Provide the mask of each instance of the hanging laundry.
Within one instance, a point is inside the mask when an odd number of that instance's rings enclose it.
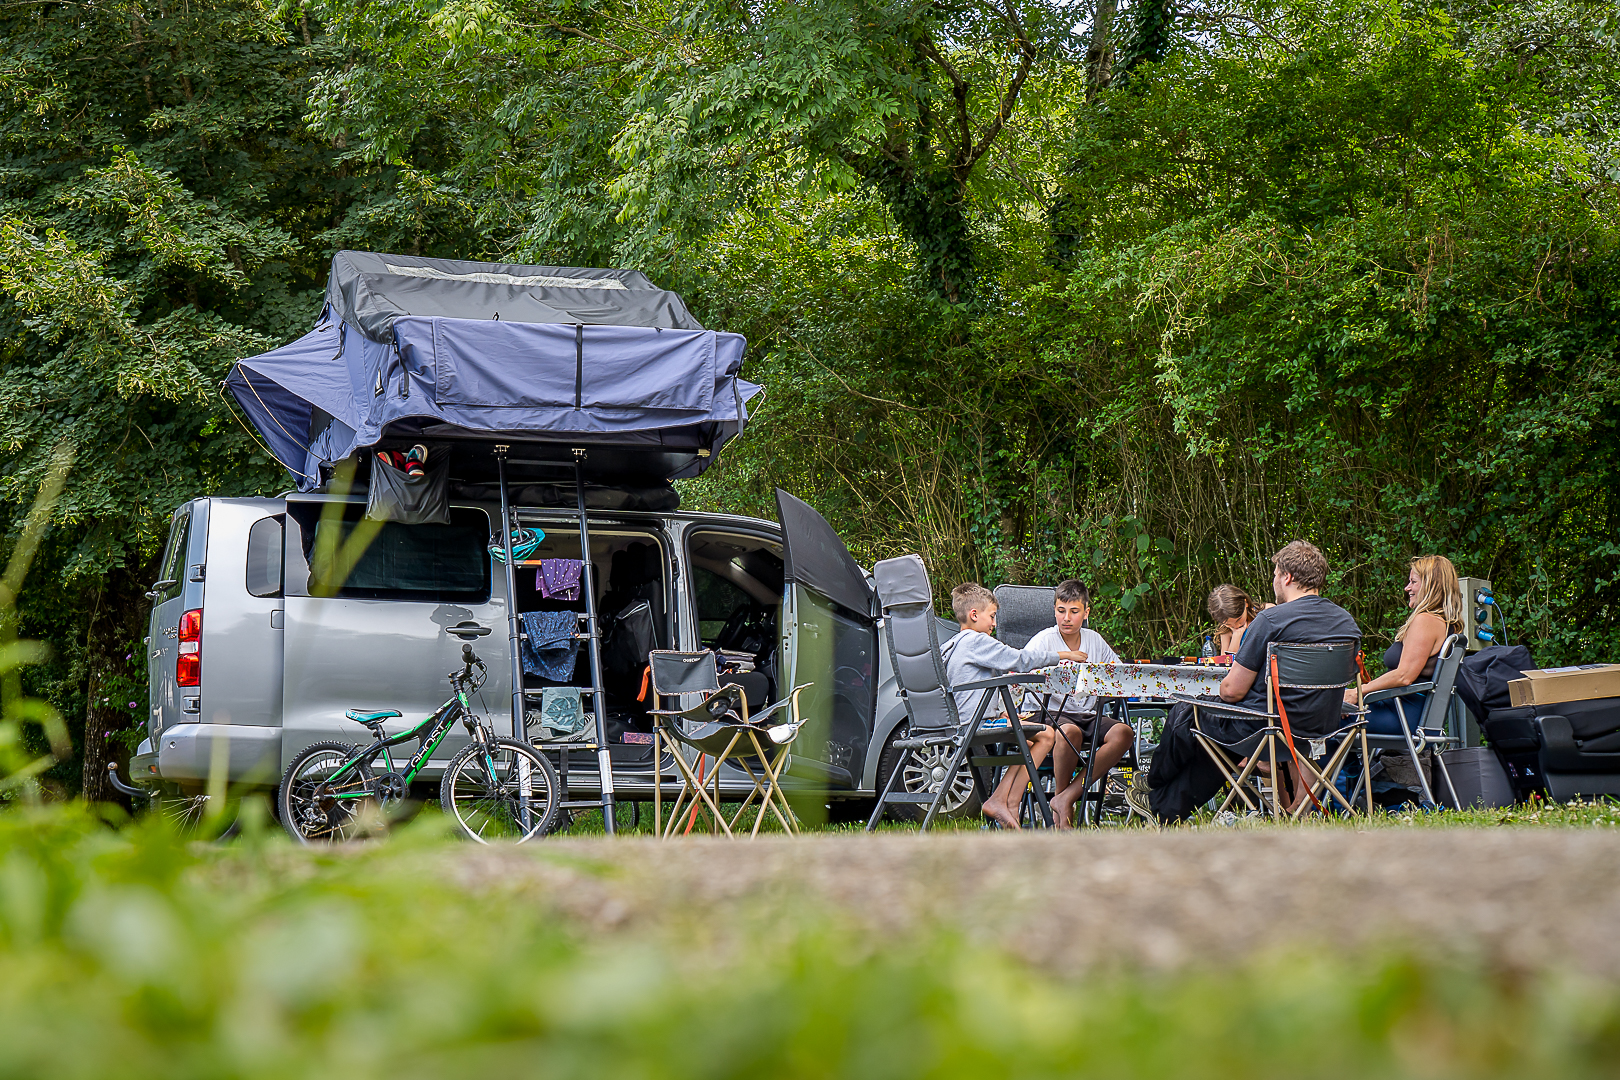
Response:
[[[536,588],[545,598],[571,601],[580,599],[581,580],[583,569],[583,561],[572,559],[543,559],[537,572]]]
[[[522,665],[525,672],[556,682],[567,682],[573,678],[577,655],[578,641],[574,638],[578,621],[576,612],[522,612],[521,617],[525,634],[521,650]]]

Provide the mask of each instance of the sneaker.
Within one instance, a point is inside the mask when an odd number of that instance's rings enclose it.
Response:
[[[1133,773],[1130,785],[1125,791],[1124,798],[1131,808],[1150,822],[1158,820],[1150,807],[1146,771],[1138,768]]]

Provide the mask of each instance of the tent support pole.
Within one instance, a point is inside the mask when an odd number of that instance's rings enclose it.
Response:
[[[512,690],[512,739],[526,742],[524,691],[520,636],[520,621],[517,607],[514,556],[512,545],[513,518],[510,506],[506,467],[509,446],[502,444],[494,447],[494,454],[497,460],[505,576],[509,630],[509,655]]]
[[[605,833],[611,836],[616,833],[615,806],[611,759],[607,732],[597,607],[592,568],[583,465],[587,451],[577,448],[573,452],[579,532],[582,557],[582,579],[587,615],[587,643],[591,674],[593,711],[595,718],[600,792]]]

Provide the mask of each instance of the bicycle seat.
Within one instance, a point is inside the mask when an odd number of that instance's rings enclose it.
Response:
[[[364,713],[352,709],[345,712],[346,718],[373,727],[379,728],[386,719],[398,717],[402,714],[397,711],[383,711]]]

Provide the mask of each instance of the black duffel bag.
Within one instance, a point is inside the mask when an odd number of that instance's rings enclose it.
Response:
[[[1508,683],[1523,677],[1523,671],[1536,669],[1528,648],[1521,646],[1490,646],[1466,657],[1459,666],[1456,687],[1457,694],[1476,717],[1483,718],[1492,711],[1511,709]]]

